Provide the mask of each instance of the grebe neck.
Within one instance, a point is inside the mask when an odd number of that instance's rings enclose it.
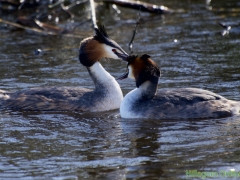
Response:
[[[157,89],[157,84],[155,83],[149,82],[151,81],[147,81],[145,82],[138,87],[140,88],[137,88],[137,90],[139,94],[138,93],[139,100],[147,100],[151,99],[155,96]]]
[[[112,101],[112,106],[115,103],[118,108],[123,98],[123,95],[121,89],[119,85],[113,76],[110,75],[102,66],[99,62],[95,62],[91,67],[87,67],[89,73],[95,85],[94,94],[98,95],[96,96],[100,96],[100,95],[109,99]]]
[[[155,96],[157,90],[157,86],[156,82],[155,84],[149,81],[147,81],[145,82],[138,87],[140,88],[136,88],[128,93],[124,98],[121,104],[120,109],[120,113],[123,118],[127,117],[129,118],[133,117],[137,117],[138,116],[131,111],[134,107],[138,105],[138,103],[143,101],[150,100]]]
[[[112,81],[116,81],[115,80],[102,66],[99,62],[94,63],[91,67],[87,67],[87,69],[96,87],[96,89],[105,87],[112,83]]]
[[[157,84],[153,84],[152,82],[148,81],[145,82],[138,87],[140,88],[136,88],[128,93],[124,98],[125,101],[126,99],[126,102],[133,104],[138,101],[142,101],[143,99],[143,101],[152,99],[155,95],[157,90]]]

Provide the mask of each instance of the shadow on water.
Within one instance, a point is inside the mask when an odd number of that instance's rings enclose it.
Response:
[[[239,160],[240,130],[240,117],[235,117],[222,119],[177,121],[164,121],[121,119],[118,110],[100,113],[75,113],[45,112],[1,112],[0,119],[0,179],[128,179],[193,179],[203,175],[195,172],[212,172],[219,175],[215,179],[228,179],[233,177],[233,172],[240,172]],[[162,76],[159,82],[159,88],[178,87],[193,87],[202,88],[213,91],[230,99],[240,100],[239,41],[239,30],[232,30],[227,36],[222,36],[222,27],[215,23],[219,21],[232,24],[239,20],[239,2],[214,1],[207,4],[202,1],[195,1],[181,2],[173,0],[161,2],[168,7],[185,10],[185,12],[163,16],[141,13],[142,23],[135,38],[133,46],[134,53],[140,54],[147,53],[161,66]],[[85,68],[78,63],[78,48],[80,40],[92,34],[92,30],[87,32],[85,37],[75,38],[40,35],[33,32],[15,30],[0,24],[0,89],[13,91],[36,86],[80,86],[92,89],[93,85]],[[116,40],[126,51],[139,13],[134,10],[119,8],[123,13],[119,14],[102,6],[98,9],[99,21],[105,24],[111,37]],[[114,77],[118,77],[126,69],[126,63],[119,61],[100,61]],[[130,79],[119,81],[124,94],[135,87],[135,83]],[[83,24],[82,30],[90,29],[91,23]],[[37,55],[33,53],[38,49],[43,50]],[[159,2],[154,0],[149,2],[158,4]]]

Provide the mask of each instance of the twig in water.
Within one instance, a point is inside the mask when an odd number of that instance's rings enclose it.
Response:
[[[220,22],[217,23],[225,29],[221,32],[222,36],[228,35],[231,29],[231,26],[226,25]]]
[[[94,0],[90,0],[91,14],[93,26],[95,28],[97,28],[96,14],[95,9],[95,5]]]
[[[173,10],[169,9],[170,8],[164,6],[160,6],[153,4],[143,2],[139,1],[127,0],[102,0],[103,2],[115,4],[123,7],[130,8],[138,10],[141,9],[141,11],[150,12],[148,13],[163,14],[175,12]]]
[[[59,5],[60,5],[66,1],[67,0],[60,0],[55,3],[48,6],[48,8],[52,9],[53,8]]]
[[[129,44],[129,50],[131,55],[133,53],[133,49],[132,51],[133,47],[133,43],[135,36],[137,32],[137,28],[140,24],[140,20],[141,16],[140,18],[140,12],[139,14],[138,21],[136,23],[135,30],[134,28],[133,35]]]
[[[0,18],[0,23],[2,23],[13,26],[19,28],[27,30],[31,30],[31,31],[43,34],[52,35],[60,35],[68,37],[73,37],[80,38],[83,36],[80,34],[70,34],[62,32],[50,31],[42,30],[37,28],[33,28],[21,25],[17,23],[12,22],[4,20]]]

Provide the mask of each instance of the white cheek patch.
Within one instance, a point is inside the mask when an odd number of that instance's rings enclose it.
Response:
[[[109,58],[118,59],[120,58],[114,53],[113,53],[112,49],[115,49],[105,44],[103,44],[103,47],[105,51],[105,57]]]
[[[128,72],[128,77],[134,79],[135,79],[134,74],[133,76],[133,71],[131,66],[128,66],[129,74]]]

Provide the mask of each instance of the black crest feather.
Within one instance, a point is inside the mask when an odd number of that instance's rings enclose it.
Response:
[[[141,59],[146,60],[151,57],[151,56],[147,54],[143,54],[141,57]]]
[[[94,39],[100,42],[101,43],[106,43],[110,41],[108,39],[109,37],[106,31],[104,26],[103,25],[99,25],[99,27],[97,28],[95,28],[95,32]]]
[[[100,43],[106,44],[107,45],[113,48],[117,49],[123,53],[123,54],[127,54],[125,52],[114,40],[110,39],[106,31],[104,26],[103,25],[99,25],[99,27],[97,28],[95,28],[95,34],[93,38],[99,42]]]
[[[104,25],[99,25],[98,28],[101,33],[106,37],[109,38],[108,34],[107,33]]]

